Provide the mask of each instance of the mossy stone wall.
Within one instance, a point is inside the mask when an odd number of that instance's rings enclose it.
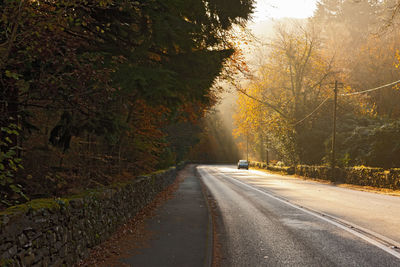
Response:
[[[335,181],[350,184],[378,187],[379,188],[400,189],[400,168],[385,170],[381,168],[376,168],[361,166],[354,167],[342,168],[335,167]],[[266,165],[265,163],[251,162],[250,165],[251,166],[274,171],[279,171],[288,174],[294,174],[305,177],[327,180],[332,180],[332,172],[330,166],[320,166],[298,165],[294,167],[290,167]]]
[[[175,180],[177,171],[182,165],[167,170],[136,178],[130,182],[64,199],[38,199],[22,205],[12,207],[0,213],[0,266],[70,266],[87,256],[90,249],[108,238],[119,226],[134,216],[154,199],[156,195]]]
[[[250,164],[251,167],[256,167],[262,169],[271,170],[269,171],[283,172],[283,173],[291,175],[294,174],[294,167],[288,166],[284,166],[268,165],[265,163],[251,161]]]

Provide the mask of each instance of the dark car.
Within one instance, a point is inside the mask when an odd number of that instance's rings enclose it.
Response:
[[[238,165],[238,169],[244,168],[248,170],[249,166],[249,162],[246,160],[239,160],[237,167]]]

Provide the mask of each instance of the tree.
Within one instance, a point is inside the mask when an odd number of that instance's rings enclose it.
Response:
[[[324,57],[319,41],[314,32],[298,25],[291,28],[281,25],[277,30],[277,38],[271,43],[268,63],[259,69],[259,78],[254,79],[246,89],[241,91],[239,102],[239,114],[236,118],[238,134],[244,136],[250,128],[252,132],[251,135],[258,136],[258,140],[267,139],[266,134],[273,144],[281,158],[288,163],[307,162],[316,162],[321,160],[321,153],[324,154],[322,142],[319,153],[311,153],[309,147],[315,147],[306,142],[318,142],[318,139],[307,140],[309,133],[319,127],[315,117],[304,123],[300,121],[321,103],[329,94],[328,88],[333,74],[332,69],[332,60]],[[327,126],[321,120],[322,127]],[[326,136],[326,131],[322,136]]]
[[[88,1],[80,0],[66,1],[0,1],[2,8],[0,20],[0,127],[14,124],[22,128],[19,137],[11,136],[12,143],[4,142],[4,151],[16,146],[23,148],[23,163],[27,167],[21,176],[33,175],[31,182],[20,178],[23,183],[33,183],[57,169],[75,170],[88,178],[89,182],[97,176],[112,175],[128,170],[135,174],[154,169],[167,149],[179,154],[178,159],[182,158],[181,151],[168,148],[170,139],[166,138],[167,126],[188,118],[201,117],[216,101],[216,93],[212,85],[224,67],[224,63],[234,52],[234,47],[228,43],[227,33],[234,24],[243,24],[249,17],[253,7],[253,0],[236,0],[228,2],[220,0],[201,1],[197,0],[183,1],[179,0],[163,1],[159,0],[141,1],[104,0]],[[47,157],[48,153],[58,160],[44,160],[39,163],[35,160]],[[2,140],[8,136],[1,134]]]
[[[236,163],[239,159],[239,152],[230,132],[226,128],[221,118],[221,114],[217,111],[211,109],[201,121],[202,131],[196,135],[199,140],[197,144],[191,149],[189,156],[191,160],[202,162],[217,163]]]
[[[399,41],[398,37],[399,33],[395,27],[389,31],[382,31],[386,24],[385,20],[390,16],[390,12],[398,5],[397,1],[355,1],[347,0],[345,1],[321,1],[318,5],[316,13],[313,19],[318,26],[322,29],[322,39],[327,51],[335,55],[337,66],[340,66],[341,73],[341,81],[350,86],[355,90],[363,90],[389,83],[399,79],[398,71],[395,68],[395,56]],[[398,113],[397,108],[398,95],[396,91],[390,88],[371,93],[369,98],[364,99],[369,104],[374,106],[379,115],[386,116],[392,118],[396,117]]]

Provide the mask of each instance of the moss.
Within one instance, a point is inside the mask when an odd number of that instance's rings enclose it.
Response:
[[[119,182],[115,183],[110,186],[102,188],[96,189],[90,189],[74,195],[68,196],[63,198],[51,199],[35,199],[29,202],[23,204],[10,207],[3,211],[0,211],[0,215],[11,215],[19,213],[25,213],[32,208],[32,210],[45,209],[50,210],[55,209],[59,210],[63,206],[69,206],[69,200],[88,197],[96,197],[106,189],[122,189],[134,181],[134,180],[127,182]],[[143,176],[149,179],[153,179],[151,181],[154,185],[155,179],[154,175],[159,174],[166,173],[169,169],[165,169],[163,170],[159,170],[149,174]],[[171,167],[171,169],[176,167]]]
[[[25,204],[23,205],[19,205],[10,207],[5,210],[0,212],[0,215],[10,215],[19,213],[23,213],[27,211],[28,209],[28,208]]]
[[[3,267],[14,266],[15,261],[11,259],[0,259],[0,266]]]
[[[68,196],[64,199],[69,200],[78,199],[96,195],[102,192],[105,189],[89,189],[91,190],[86,190],[80,193],[69,196]]]
[[[42,208],[51,210],[52,209],[59,209],[63,206],[65,205],[65,206],[69,204],[69,201],[66,199],[36,199],[29,202],[28,201],[27,205],[34,210],[37,210]]]
[[[110,187],[113,189],[122,189],[126,187],[129,183],[130,182],[115,182],[117,183],[113,183]]]
[[[11,215],[19,213],[25,213],[29,210],[37,210],[41,209],[54,210],[58,210],[63,206],[69,206],[69,200],[67,199],[63,199],[59,198],[57,199],[35,199],[23,204],[19,205],[13,206],[1,212],[0,211],[0,215]]]
[[[149,174],[144,175],[147,176],[151,176],[153,175],[165,173],[169,171],[170,170],[177,169],[175,168],[177,167],[173,166],[169,168],[156,171]]]

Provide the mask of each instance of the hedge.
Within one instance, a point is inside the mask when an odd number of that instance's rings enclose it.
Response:
[[[266,163],[254,162],[250,162],[250,166],[253,167],[261,168],[262,169],[266,169],[271,171],[282,172],[291,175],[295,173],[295,168],[291,166],[285,166],[267,165]]]
[[[341,168],[335,167],[335,182],[340,182],[350,184],[393,189],[400,189],[400,168],[395,168],[387,170],[381,168],[377,168],[361,166],[357,166],[353,167]],[[305,177],[321,179],[332,181],[331,168],[328,166],[320,166],[298,165],[294,167],[268,165],[264,163],[256,162],[251,162],[250,166],[273,171],[278,171],[287,174],[294,174]]]

